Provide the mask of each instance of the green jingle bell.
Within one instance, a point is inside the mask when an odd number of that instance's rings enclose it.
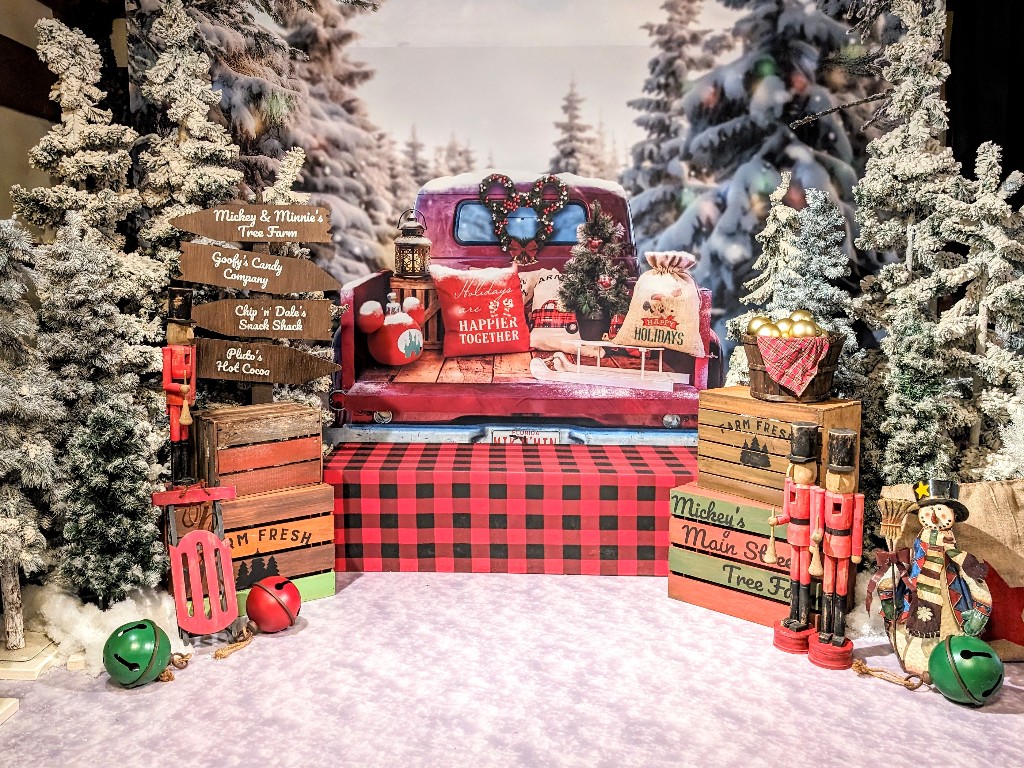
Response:
[[[103,655],[104,666],[109,675],[122,686],[128,688],[137,687],[153,681],[164,671],[171,659],[171,648],[169,639],[165,632],[150,620],[139,620],[122,625],[110,635],[104,646]]]
[[[980,639],[969,636],[951,636],[934,648],[929,659],[929,674],[934,685],[944,696],[954,702],[976,706],[982,706],[1001,689],[1004,679],[1004,665],[992,647]]]

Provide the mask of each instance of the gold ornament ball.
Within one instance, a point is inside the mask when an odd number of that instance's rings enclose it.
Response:
[[[816,336],[819,329],[812,321],[802,319],[794,322],[790,332],[792,337],[799,338],[811,337]]]
[[[814,322],[815,336],[828,336],[828,332],[826,330],[816,323]]]
[[[763,316],[755,316],[748,321],[747,329],[747,333],[751,335],[755,335],[760,327],[767,323],[771,322],[770,318]]]
[[[795,322],[801,320],[813,322],[814,320],[813,314],[806,310],[799,309],[794,311],[790,315],[790,319]]]
[[[776,325],[772,323],[765,323],[757,329],[756,335],[759,336],[781,337],[782,333]]]
[[[794,322],[789,318],[782,318],[774,322],[775,326],[784,334],[791,333]]]

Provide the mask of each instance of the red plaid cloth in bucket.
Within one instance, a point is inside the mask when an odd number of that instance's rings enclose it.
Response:
[[[757,336],[757,343],[767,373],[774,381],[797,395],[801,395],[818,372],[819,365],[828,353],[829,342],[827,337],[783,338],[764,336]]]

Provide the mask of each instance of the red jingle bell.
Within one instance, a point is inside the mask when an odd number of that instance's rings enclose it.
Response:
[[[276,633],[294,625],[301,608],[301,597],[297,588],[289,579],[279,576],[272,576],[263,579],[253,585],[246,599],[246,613],[249,619],[254,622],[260,631],[266,633]]]

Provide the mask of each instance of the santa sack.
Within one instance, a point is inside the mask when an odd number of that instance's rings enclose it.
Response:
[[[628,312],[621,328],[613,340],[615,344],[671,349],[696,357],[705,357],[704,345],[699,332],[700,296],[695,280],[686,272],[697,262],[693,255],[680,251],[645,253],[651,269],[640,276],[635,286]]]
[[[566,311],[559,298],[562,274],[557,269],[542,269],[535,273],[538,277],[534,286],[531,311],[528,315],[528,320],[531,330],[531,347],[536,350],[549,351],[558,351],[575,354],[578,346],[572,342],[580,340],[577,319],[574,313]]]

